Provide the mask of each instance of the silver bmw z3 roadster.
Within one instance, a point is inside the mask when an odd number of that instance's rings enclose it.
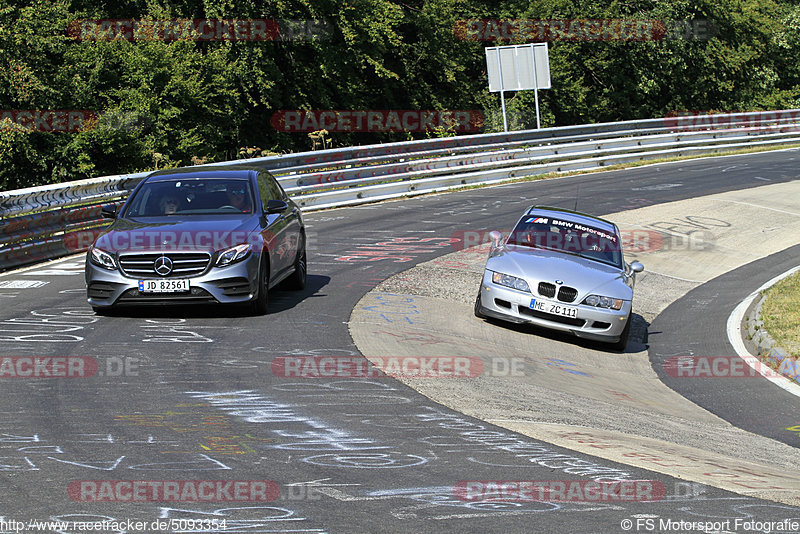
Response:
[[[476,317],[494,318],[515,323],[530,323],[547,328],[571,333],[579,337],[611,343],[616,350],[624,350],[630,329],[635,275],[645,269],[637,260],[629,264],[624,261],[620,232],[613,222],[586,214],[558,208],[535,206],[527,209],[505,241],[499,232],[491,232],[492,244],[474,310]]]

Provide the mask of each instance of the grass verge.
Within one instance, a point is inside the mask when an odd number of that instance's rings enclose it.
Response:
[[[779,346],[787,351],[794,357],[800,357],[800,271],[782,280],[767,290],[767,297],[761,308],[761,318],[767,331],[775,340]]]

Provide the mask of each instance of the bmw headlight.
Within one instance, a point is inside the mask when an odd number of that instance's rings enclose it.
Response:
[[[492,277],[493,283],[514,289],[526,292],[530,292],[529,286],[525,280],[510,275],[497,272],[493,272]]]
[[[118,267],[115,258],[109,253],[97,248],[92,248],[90,252],[90,260],[93,264],[108,270],[114,270]]]
[[[621,299],[617,299],[605,296],[595,295],[589,295],[583,300],[582,304],[596,307],[607,308],[617,310],[621,309],[624,301]]]
[[[250,245],[246,244],[241,244],[224,251],[220,253],[216,262],[216,266],[220,267],[227,266],[242,260],[246,257],[250,250]]]

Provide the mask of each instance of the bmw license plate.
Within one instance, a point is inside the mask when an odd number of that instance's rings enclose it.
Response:
[[[578,307],[569,306],[535,299],[531,299],[530,308],[542,312],[565,317],[573,318],[577,318]]]
[[[165,279],[161,280],[155,279],[151,279],[147,280],[138,280],[139,291],[145,293],[173,293],[188,292],[190,289],[190,284],[188,279]]]

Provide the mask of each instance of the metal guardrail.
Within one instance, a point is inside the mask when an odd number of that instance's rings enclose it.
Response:
[[[247,164],[266,168],[274,173],[286,191],[306,211],[358,204],[479,184],[492,184],[516,178],[546,173],[594,169],[616,164],[658,158],[724,152],[738,149],[800,142],[800,110],[674,117],[443,138],[326,150],[216,163],[215,166]],[[122,201],[148,172],[127,175],[109,176],[0,193],[0,270],[85,250],[108,223],[100,214],[100,204]]]

